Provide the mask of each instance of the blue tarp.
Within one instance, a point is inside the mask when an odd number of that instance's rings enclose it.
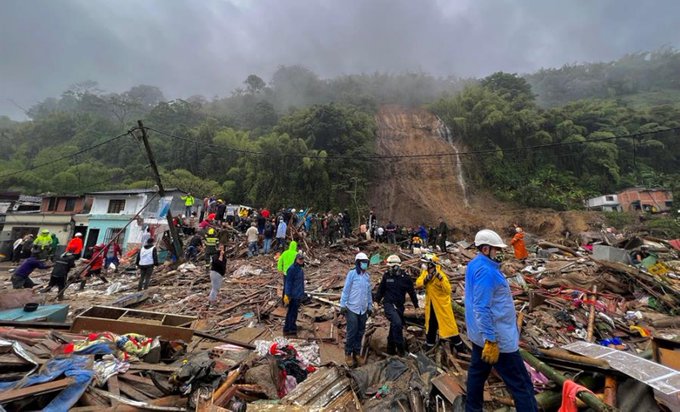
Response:
[[[90,362],[90,358],[86,356],[73,355],[68,357],[62,357],[54,358],[44,365],[37,374],[31,375],[18,381],[8,382],[0,382],[0,391],[4,391],[12,389],[17,389],[52,381],[62,376],[75,378],[75,382],[61,391],[43,410],[47,412],[55,412],[68,411],[80,398],[87,388],[94,376],[94,372],[91,368]]]

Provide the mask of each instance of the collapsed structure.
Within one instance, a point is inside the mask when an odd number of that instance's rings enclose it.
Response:
[[[39,295],[28,289],[10,291],[6,279],[0,293],[0,370],[0,405],[7,410],[41,409],[48,410],[193,410],[394,410],[461,410],[469,358],[464,355],[454,356],[445,344],[426,353],[423,312],[407,304],[405,319],[409,353],[402,357],[386,355],[388,322],[380,309],[368,322],[363,354],[367,366],[351,369],[343,365],[344,318],[339,316],[338,303],[345,276],[357,249],[370,255],[372,284],[377,287],[388,255],[396,252],[413,278],[419,270],[419,257],[408,250],[355,238],[343,239],[330,248],[309,249],[305,273],[307,298],[302,305],[296,338],[282,338],[282,328],[286,310],[280,303],[282,283],[271,255],[246,259],[246,241],[239,238],[230,250],[227,274],[217,306],[206,306],[210,283],[205,267],[192,264],[164,265],[154,273],[149,291],[136,292],[137,277],[132,260],[121,261],[121,273],[112,277],[110,284],[95,283],[88,291],[67,290],[65,304],[51,304],[54,296]],[[526,264],[510,259],[502,266],[513,292],[521,338],[522,354],[532,378],[540,408],[555,411],[562,401],[562,386],[573,380],[596,393],[580,392],[577,397],[596,410],[653,410],[663,404],[670,410],[680,409],[680,339],[676,309],[680,306],[680,242],[620,235],[613,230],[582,233],[580,242],[536,240]],[[439,258],[453,288],[454,311],[463,314],[465,265],[476,253],[463,239]],[[493,378],[486,384],[485,399],[489,410],[512,404],[502,382]],[[457,316],[458,325],[466,344],[464,316]],[[33,274],[33,278],[46,284],[49,273]]]

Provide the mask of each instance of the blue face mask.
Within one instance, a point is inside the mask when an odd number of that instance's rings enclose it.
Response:
[[[365,271],[368,267],[368,263],[366,262],[361,262],[360,264],[360,268]]]

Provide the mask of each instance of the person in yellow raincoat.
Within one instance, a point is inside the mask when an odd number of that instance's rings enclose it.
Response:
[[[429,253],[422,259],[425,264],[415,284],[416,288],[425,288],[425,300],[426,350],[432,349],[436,345],[437,334],[442,340],[447,339],[452,349],[459,353],[465,353],[469,352],[459,334],[452,307],[451,298],[451,287],[447,275],[442,271],[438,256]]]

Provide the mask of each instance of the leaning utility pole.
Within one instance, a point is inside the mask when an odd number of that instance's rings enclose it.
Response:
[[[158,193],[162,199],[165,195],[165,191],[163,187],[157,165],[149,144],[148,139],[147,131],[144,127],[142,121],[138,119],[138,127],[141,132],[141,139],[145,147],[149,162],[158,187]],[[183,257],[182,249],[182,245],[178,235],[177,229],[174,225],[171,209],[169,207],[166,215],[170,233],[175,251],[175,254],[178,261]]]

